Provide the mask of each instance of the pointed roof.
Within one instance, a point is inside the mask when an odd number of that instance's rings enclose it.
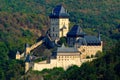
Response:
[[[61,47],[64,48],[65,48],[64,42]]]
[[[67,34],[67,37],[78,37],[86,35],[85,34],[82,30],[82,28],[78,25],[74,25],[71,29]]]
[[[100,31],[98,34],[98,39],[101,41]]]
[[[16,55],[20,55],[20,53],[21,52],[17,51]]]
[[[53,10],[49,17],[52,18],[68,18],[69,16],[69,15],[66,11],[64,7],[61,5],[57,5]]]
[[[28,56],[26,57],[25,62],[31,62],[30,55],[26,55]]]
[[[27,43],[26,42],[25,47],[29,47],[29,44]]]
[[[85,35],[87,36],[82,37],[84,38],[79,38],[77,41],[78,44],[81,45],[101,45],[101,41],[99,40],[100,39],[95,36]]]

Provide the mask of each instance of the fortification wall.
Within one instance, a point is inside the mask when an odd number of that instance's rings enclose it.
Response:
[[[81,58],[86,58],[87,56],[96,55],[97,52],[100,51],[102,52],[102,44],[98,46],[85,46],[87,45],[83,46],[82,46],[79,48],[78,49],[81,53]]]

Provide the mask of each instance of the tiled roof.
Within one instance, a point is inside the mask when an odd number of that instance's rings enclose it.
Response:
[[[16,54],[19,55],[20,55],[20,52],[18,50]]]
[[[87,35],[82,38],[79,38],[77,42],[79,45],[100,45],[101,43],[101,41],[99,40],[100,39],[95,36],[89,36]]]
[[[78,44],[81,45],[87,45],[87,44],[84,38],[79,38],[77,41]]]
[[[78,25],[74,25],[71,29],[67,34],[67,37],[75,37],[84,36],[85,34],[82,30],[82,28]]]
[[[31,62],[30,55],[26,55],[28,56],[26,57],[25,62]]]
[[[57,52],[60,53],[65,53],[63,52],[67,53],[71,52],[70,53],[80,52],[76,49],[78,48],[70,47],[65,47],[63,44],[62,47],[58,47]]]
[[[84,38],[86,41],[87,45],[97,45],[101,44],[101,41],[95,36],[85,36]]]
[[[49,17],[52,18],[68,18],[69,16],[69,15],[66,11],[62,5],[57,5],[53,10],[53,11],[50,15]]]

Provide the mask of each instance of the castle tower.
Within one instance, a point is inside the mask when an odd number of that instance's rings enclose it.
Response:
[[[57,5],[53,10],[49,17],[50,17],[50,36],[52,40],[56,40],[60,38],[61,37],[67,36],[66,35],[69,29],[69,15],[65,9],[62,5]]]
[[[30,53],[30,49],[29,44],[25,44],[25,53],[26,55]]]
[[[16,59],[20,60],[20,52],[18,50],[16,54]]]
[[[31,60],[30,59],[30,55],[27,55],[26,59],[25,60],[25,74],[30,68],[30,64]]]

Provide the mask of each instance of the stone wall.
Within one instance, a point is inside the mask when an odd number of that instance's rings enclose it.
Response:
[[[102,43],[101,41],[101,45],[96,45],[98,46],[92,45],[94,46],[88,46],[84,45],[77,49],[81,52],[81,56],[82,58],[86,58],[88,55],[90,58],[91,55],[95,56],[98,51],[102,52]]]

